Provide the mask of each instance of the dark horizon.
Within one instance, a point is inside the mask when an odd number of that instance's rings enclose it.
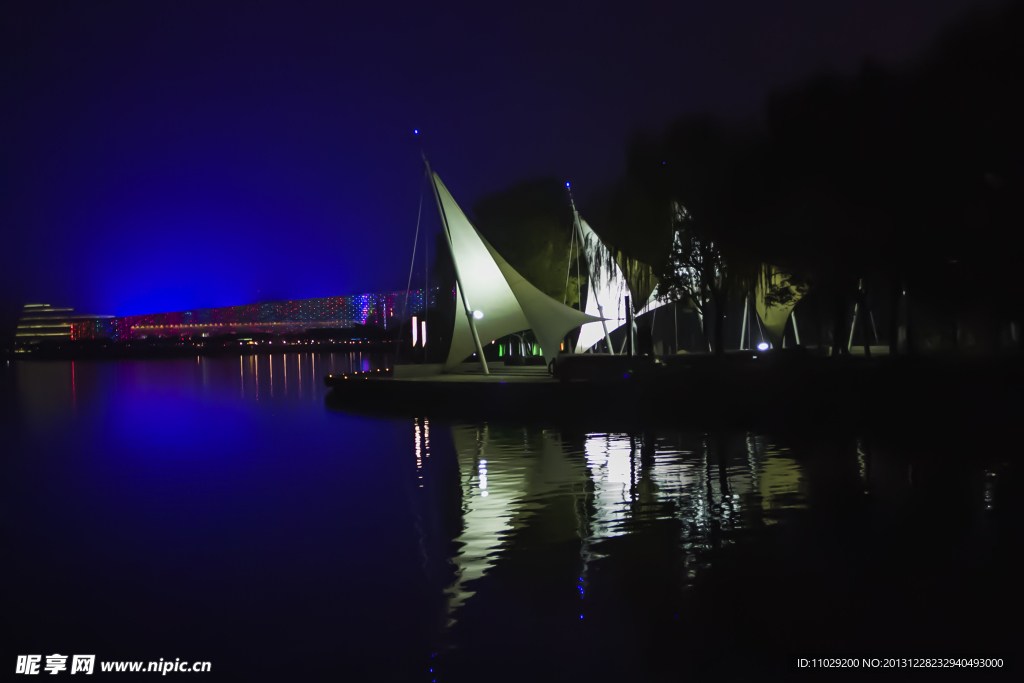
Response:
[[[638,132],[660,130],[678,116],[696,112],[757,122],[769,92],[826,71],[853,72],[866,58],[892,68],[907,67],[970,8],[998,6],[994,3],[908,1],[899,3],[798,3],[770,10],[756,3],[618,12],[614,8],[566,5],[506,16],[493,9],[403,10],[399,12],[250,8],[80,6],[56,12],[25,3],[9,11],[3,32],[7,124],[0,135],[6,196],[0,219],[7,226],[1,304],[9,320],[28,300],[70,306],[83,313],[129,315],[404,288],[421,184],[421,144],[463,208],[522,179],[551,175],[572,180],[578,199],[597,196],[623,173],[627,141]],[[436,229],[428,195],[424,228]]]

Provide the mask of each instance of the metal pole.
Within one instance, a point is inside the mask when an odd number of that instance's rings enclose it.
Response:
[[[633,332],[633,315],[630,303],[630,296],[624,297],[626,312],[627,339],[628,355],[631,357],[635,355],[635,344]]]
[[[675,341],[674,350],[677,355],[679,350],[678,335],[678,300],[673,303],[674,321],[674,329]]]
[[[855,300],[855,303],[853,311],[853,315],[850,328],[850,332],[848,342],[848,351],[852,351],[852,345],[859,308],[859,300]],[[859,280],[858,287],[858,292],[861,292],[862,280]]]
[[[791,312],[790,316],[791,316],[793,331],[796,345],[800,346],[801,344],[798,331],[797,320],[795,316],[795,312]]]
[[[744,309],[741,327],[741,336],[739,350],[746,350],[745,344],[747,332],[749,296],[744,299]]]
[[[425,280],[424,301],[424,318],[423,323],[429,333],[429,299],[430,295],[429,278],[429,241],[425,235],[424,246],[424,276]],[[422,345],[424,350],[423,355],[423,363],[428,363],[428,356],[426,335],[423,335]]]
[[[489,369],[486,362],[478,333],[476,327],[472,310],[468,303],[464,286],[462,284],[458,264],[454,253],[448,221],[441,202],[434,175],[430,168],[429,163],[424,154],[424,160],[431,183],[450,249],[458,287],[480,362],[485,375],[489,375]]]
[[[703,336],[705,336],[707,346],[709,353],[712,349],[711,348],[710,336],[704,325],[704,319],[703,314],[699,308],[697,312],[700,328]]]
[[[408,314],[407,310],[412,277],[413,273],[421,221],[422,213],[423,195],[422,197],[422,190],[419,204],[412,256],[409,275],[405,295],[402,312],[402,317],[399,330],[401,331],[405,319]],[[396,340],[396,362],[397,364],[398,354],[400,349],[401,333]]]
[[[614,355],[614,350],[611,343],[610,337],[605,318],[603,306],[597,297],[593,287],[594,277],[592,267],[588,257],[586,261],[588,273],[588,277],[592,285],[590,289],[594,295],[599,314],[602,319],[601,321],[607,347],[611,355]],[[576,209],[570,190],[569,194],[574,216],[574,226],[577,232],[577,238],[580,245],[578,254],[581,252],[585,242],[578,212]]]

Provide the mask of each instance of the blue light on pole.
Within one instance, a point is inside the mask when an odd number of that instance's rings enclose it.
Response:
[[[414,129],[414,135],[418,135],[419,132],[418,129]]]
[[[568,182],[566,182],[565,185],[568,189],[570,187],[570,183]]]
[[[767,351],[769,348],[769,344],[766,342],[762,342],[757,345],[758,350],[761,351]]]

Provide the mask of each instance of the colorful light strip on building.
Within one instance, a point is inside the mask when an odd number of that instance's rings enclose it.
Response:
[[[97,339],[108,338],[113,340],[140,339],[149,336],[179,336],[200,333],[221,334],[255,332],[294,333],[317,328],[350,327],[356,324],[371,324],[386,328],[395,317],[401,317],[406,291],[310,299],[268,302],[236,306],[110,318],[96,318],[74,323],[71,328],[71,339]],[[408,312],[415,312],[424,309],[424,290],[409,290]],[[437,292],[433,289],[430,293],[431,305],[435,305]]]

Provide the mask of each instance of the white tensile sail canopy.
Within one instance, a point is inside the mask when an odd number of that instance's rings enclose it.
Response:
[[[478,335],[483,344],[508,334],[532,328],[548,363],[558,355],[561,341],[571,329],[599,319],[556,301],[528,282],[494,250],[471,224],[435,172],[432,176],[447,225],[449,240],[461,287],[457,284],[455,325],[448,358],[444,365],[445,372],[459,364],[477,350],[463,305],[463,295],[466,305],[473,314]]]
[[[585,312],[601,318],[601,307],[603,310],[606,328],[610,332],[625,323],[624,300],[629,291],[626,279],[620,267],[614,262],[608,249],[597,236],[586,221],[580,218],[579,223],[582,238],[584,255],[589,265],[592,276],[588,278]],[[599,321],[582,325],[575,349],[576,353],[581,353],[593,346],[604,337],[605,326]]]
[[[596,344],[604,337],[605,327],[609,333],[626,323],[625,298],[630,292],[626,278],[618,264],[613,259],[610,252],[586,221],[581,218],[580,223],[585,258],[590,266],[592,277],[588,278],[588,292],[585,310],[587,314],[600,317],[602,307],[605,320],[604,327],[600,321],[583,325],[575,348],[575,353],[582,353]],[[643,307],[634,314],[638,316],[654,310],[667,303],[658,300],[655,290]]]

